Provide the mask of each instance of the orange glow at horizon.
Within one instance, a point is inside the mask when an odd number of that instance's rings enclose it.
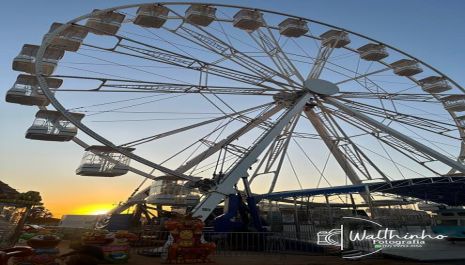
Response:
[[[58,205],[51,205],[48,207],[46,206],[53,214],[55,218],[62,218],[63,215],[102,215],[108,213],[111,209],[115,207],[115,205],[111,203],[99,203],[85,202],[83,203],[76,203],[69,205],[62,203]]]
[[[101,203],[97,204],[89,204],[80,206],[72,210],[69,214],[73,214],[92,215],[100,215],[105,214],[113,208],[114,208],[114,205],[110,204],[106,204]]]

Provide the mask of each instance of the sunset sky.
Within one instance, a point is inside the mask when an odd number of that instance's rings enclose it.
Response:
[[[464,66],[465,54],[463,47],[465,40],[465,17],[462,13],[465,9],[465,2],[458,0],[453,1],[413,0],[372,1],[318,0],[312,1],[292,0],[242,1],[210,1],[220,3],[230,3],[273,10],[322,21],[358,32],[393,45],[433,65],[461,84],[465,84]],[[75,175],[74,172],[82,156],[83,150],[73,142],[63,143],[32,141],[24,138],[24,132],[32,122],[36,109],[18,105],[6,104],[3,99],[0,103],[0,180],[22,192],[30,190],[40,191],[46,206],[57,217],[67,214],[100,214],[127,198],[143,178],[132,174],[116,178],[91,178]],[[13,84],[17,74],[11,70],[11,62],[24,43],[39,43],[53,22],[63,22],[87,13],[97,8],[102,8],[144,1],[99,0],[61,1],[56,0],[40,1],[2,1],[2,15],[0,19],[0,31],[3,35],[0,56],[0,85],[3,95]]]

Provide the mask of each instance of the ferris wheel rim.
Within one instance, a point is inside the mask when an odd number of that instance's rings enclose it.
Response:
[[[82,131],[99,142],[110,147],[116,151],[138,162],[146,165],[152,168],[157,164],[143,158],[135,154],[129,152],[115,145],[104,137],[96,133],[80,121],[74,118],[55,97],[48,87],[44,77],[41,72],[44,53],[49,44],[51,39],[56,36],[61,32],[74,23],[81,21],[96,13],[90,12],[91,13],[78,17],[67,22],[62,25],[45,37],[37,53],[37,59],[35,63],[36,74],[39,84],[45,95],[56,109],[62,113],[66,118]],[[465,92],[463,88],[452,79],[437,69],[417,58],[395,47],[364,35],[347,29],[311,19],[301,17],[280,12],[258,8],[254,8],[236,5],[232,5],[211,3],[183,2],[161,2],[157,3],[145,3],[125,5],[99,10],[97,13],[102,13],[112,11],[156,4],[163,5],[180,5],[201,4],[220,7],[241,8],[245,8],[264,12],[289,17],[296,18],[331,28],[338,29],[385,46],[420,63],[449,81],[462,91]],[[188,176],[182,174],[177,176],[183,179],[191,180]],[[456,121],[453,111],[446,110],[452,117]],[[460,155],[465,153],[464,147],[462,145]],[[172,169],[169,174],[177,175]],[[458,130],[462,136],[463,130]]]
[[[346,32],[385,46],[401,54],[413,59],[432,70],[452,83],[458,88],[464,92],[465,92],[465,88],[463,87],[447,75],[428,63],[388,43],[375,39],[363,34],[338,26],[317,20],[276,11],[267,9],[237,5],[226,4],[206,2],[194,2],[184,1],[182,2],[147,2],[135,4],[123,5],[99,10],[96,14],[112,11],[150,5],[170,5],[175,6],[195,4],[234,8],[243,8],[260,11],[272,14],[295,18],[325,26],[331,28],[341,30]],[[70,20],[50,33],[51,37],[46,39],[51,39],[72,24],[87,18],[91,16],[94,12],[89,13]],[[39,58],[39,51],[38,56]]]

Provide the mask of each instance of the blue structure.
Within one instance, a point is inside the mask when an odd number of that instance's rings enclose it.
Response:
[[[248,197],[246,199],[247,205],[243,200],[242,196],[238,194],[228,196],[228,211],[222,215],[215,218],[215,231],[220,232],[243,231],[247,231],[252,227],[258,231],[264,231],[259,216],[259,211],[256,204],[263,199],[272,200],[282,200],[288,198],[303,197],[321,195],[331,195],[363,192],[393,194],[408,197],[416,198],[427,201],[454,206],[465,205],[465,176],[461,175],[453,175],[429,178],[420,178],[387,182],[369,183],[364,184],[340,186],[323,188],[276,192]],[[240,215],[240,219],[236,218]]]
[[[246,199],[247,205],[244,203],[240,194],[234,194],[228,196],[228,208],[227,212],[215,218],[214,223],[214,228],[216,232],[228,232],[249,231],[250,225],[257,231],[262,232],[264,231],[261,222],[258,209],[254,197],[249,197]],[[236,218],[239,213],[240,219]]]
[[[257,202],[263,199],[276,200],[305,196],[328,195],[363,192],[368,189],[371,193],[375,192],[393,194],[407,197],[411,197],[433,202],[454,206],[465,205],[465,176],[463,174],[428,178],[418,178],[414,179],[375,183],[341,186],[313,189],[307,189],[291,191],[276,192],[254,196]]]

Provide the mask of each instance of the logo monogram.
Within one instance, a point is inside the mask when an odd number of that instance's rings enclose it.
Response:
[[[330,246],[328,245],[336,246],[340,246],[342,251],[343,249],[343,226],[342,224],[340,229],[333,229],[329,231],[321,231],[317,233],[317,244],[319,245],[323,245]]]

